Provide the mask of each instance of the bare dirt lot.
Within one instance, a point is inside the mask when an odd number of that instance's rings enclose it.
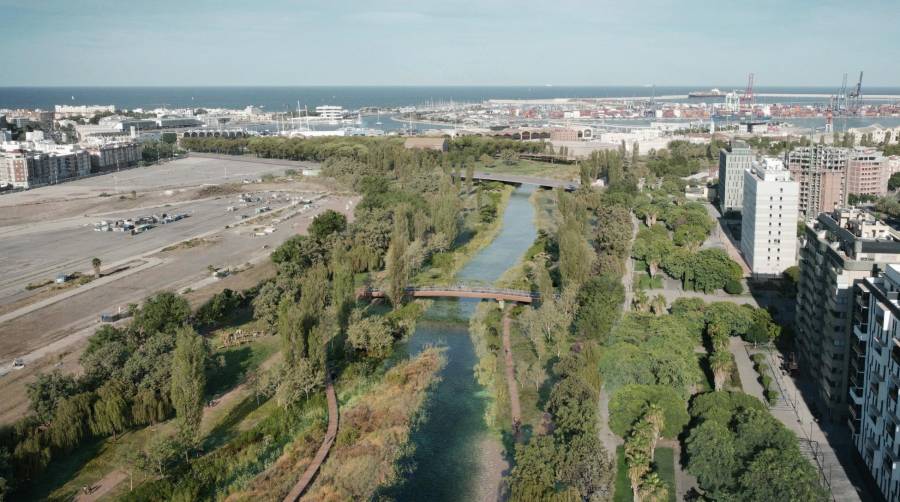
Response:
[[[288,237],[304,232],[314,216],[330,208],[351,215],[356,197],[324,192],[327,185],[306,179],[244,184],[240,181],[269,173],[281,174],[285,167],[205,158],[188,158],[161,166],[127,171],[128,178],[111,181],[109,175],[0,197],[0,254],[7,259],[0,261],[0,307],[7,306],[0,311],[0,401],[5,405],[0,422],[7,422],[21,415],[26,409],[25,385],[41,370],[78,371],[77,359],[87,338],[99,324],[99,313],[112,311],[163,290],[190,291],[185,295],[194,307],[226,287],[235,290],[245,289],[274,274],[268,255]],[[122,232],[95,232],[92,225],[100,219],[112,220],[161,213],[189,213],[190,217],[133,235]],[[47,287],[26,291],[26,285],[54,278],[58,272],[90,272],[93,256],[101,257],[103,270],[126,269],[83,285],[50,292]],[[142,189],[136,199],[96,196],[97,190],[107,190],[109,184]],[[243,270],[221,279],[212,278],[208,267]],[[237,197],[246,192],[262,200],[244,205]],[[10,369],[13,358],[24,358],[26,369]],[[204,185],[177,185],[163,177]],[[9,214],[23,214],[19,220]]]

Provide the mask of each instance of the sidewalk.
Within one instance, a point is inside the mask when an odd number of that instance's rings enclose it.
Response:
[[[858,481],[859,489],[850,477],[859,478],[859,473],[855,471],[848,473],[847,469],[854,469],[853,447],[849,433],[838,426],[835,431],[824,430],[823,425],[816,421],[803,398],[795,379],[783,373],[780,353],[766,351],[768,363],[781,396],[780,402],[786,405],[772,407],[769,412],[797,435],[800,440],[801,451],[816,465],[831,489],[834,501],[861,501],[866,492],[862,481]],[[749,347],[741,342],[745,355],[749,361]]]

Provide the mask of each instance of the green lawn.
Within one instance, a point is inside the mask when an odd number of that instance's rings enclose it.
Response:
[[[654,460],[654,468],[658,473],[662,480],[666,482],[669,486],[668,495],[669,502],[676,502],[675,479],[675,468],[674,449],[666,447],[659,447],[655,449]],[[624,447],[618,446],[616,452],[616,457],[617,469],[614,487],[614,502],[633,502],[633,496],[631,487],[627,472],[627,468],[625,464]]]

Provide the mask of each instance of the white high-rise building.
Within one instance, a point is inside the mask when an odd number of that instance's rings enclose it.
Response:
[[[730,211],[741,211],[743,204],[743,189],[744,171],[751,167],[753,156],[751,148],[744,141],[736,140],[731,143],[729,150],[721,149],[719,163],[719,174],[718,195],[720,211],[724,214]]]
[[[753,161],[750,168],[744,172],[741,250],[753,274],[768,275],[779,275],[788,268],[797,264],[797,229],[799,194],[799,183],[791,179],[791,175],[781,160],[773,158],[761,158]]]
[[[900,375],[900,304],[897,299],[900,292],[900,267],[896,264],[889,264],[883,273],[857,284],[851,344],[854,356],[860,360],[857,369],[851,373],[849,391],[850,403],[850,423],[856,448],[880,489],[885,500],[900,501],[900,408],[898,402]]]

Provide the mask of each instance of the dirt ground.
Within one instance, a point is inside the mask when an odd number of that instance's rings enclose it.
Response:
[[[194,308],[225,288],[237,291],[249,288],[275,274],[275,266],[266,258],[281,242],[293,235],[304,233],[315,215],[329,208],[346,213],[351,218],[356,198],[341,195],[328,197],[314,204],[312,208],[280,222],[272,235],[253,236],[253,224],[218,230],[210,234],[213,242],[194,248],[187,247],[140,257],[145,260],[157,260],[158,264],[122,279],[92,288],[86,285],[81,292],[0,324],[0,423],[10,423],[27,412],[26,384],[35,380],[37,373],[58,370],[68,373],[77,373],[82,370],[77,362],[89,336],[96,330],[98,313],[125,303],[138,303],[147,296],[162,290],[192,290],[184,295]],[[242,183],[231,187],[232,178],[247,175],[247,169],[272,170],[271,166],[257,167],[240,165],[241,171],[228,166],[228,185],[218,187],[208,182],[218,180],[203,173],[183,174],[207,182],[190,188],[138,191],[137,199],[98,196],[97,192],[108,189],[108,182],[99,177],[0,197],[0,240],[13,235],[32,224],[53,225],[72,217],[83,218],[85,213],[114,211],[206,196],[242,191]],[[328,181],[304,180],[252,184],[252,191],[273,190],[320,191],[329,185]],[[221,279],[210,279],[207,265],[245,268],[247,263],[253,263],[250,267]],[[36,291],[25,300],[13,299],[16,309],[62,292]],[[133,172],[136,185],[157,183],[150,173]],[[13,357],[28,356],[27,366],[20,370],[9,369]],[[219,170],[217,160],[203,159],[194,162],[207,170]],[[173,169],[178,167],[176,162],[166,168]]]

